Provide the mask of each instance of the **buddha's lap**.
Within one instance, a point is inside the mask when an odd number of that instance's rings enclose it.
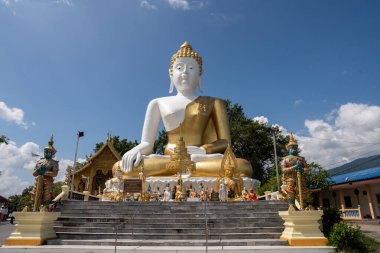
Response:
[[[130,178],[139,177],[139,173],[141,172],[142,163],[144,167],[144,176],[175,176],[166,169],[166,165],[171,159],[167,157],[161,157],[159,158],[154,158],[144,159],[143,162],[138,166],[133,168],[131,172],[127,173],[123,173],[123,178]],[[220,171],[221,167],[222,157],[208,159],[201,161],[196,161],[196,170],[192,173],[192,177],[220,177]],[[251,177],[253,172],[250,162],[244,159],[237,158],[237,170],[239,175],[243,177]]]

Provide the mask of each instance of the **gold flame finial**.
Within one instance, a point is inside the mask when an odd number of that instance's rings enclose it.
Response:
[[[172,56],[170,66],[170,74],[172,77],[173,73],[173,65],[176,59],[183,57],[189,57],[194,58],[197,62],[199,66],[199,72],[201,76],[202,74],[202,57],[200,56],[194,51],[192,47],[186,40],[181,46],[179,50]]]
[[[293,136],[293,134],[291,131],[290,134],[289,142],[286,146],[287,149],[289,146],[298,146],[298,145]]]
[[[51,134],[51,136],[48,142],[48,145],[43,149],[45,150],[49,150],[54,154],[58,151],[53,147],[54,141],[53,134]]]

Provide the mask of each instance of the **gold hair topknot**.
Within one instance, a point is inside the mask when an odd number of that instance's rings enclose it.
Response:
[[[186,40],[181,46],[179,50],[172,56],[170,66],[170,74],[172,77],[173,73],[173,65],[176,59],[183,57],[189,57],[194,58],[197,62],[199,66],[200,75],[202,75],[202,57],[197,54],[197,53],[193,51],[192,47]]]

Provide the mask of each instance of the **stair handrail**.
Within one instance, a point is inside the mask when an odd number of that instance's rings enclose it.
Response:
[[[206,248],[206,253],[208,252],[208,227],[207,212],[207,194],[204,201],[204,209],[205,225],[205,232]]]
[[[130,222],[132,219],[132,224],[131,222],[132,228],[132,239],[134,239],[134,222],[133,224],[134,218],[135,216],[140,209],[141,207],[141,202],[143,201],[139,201],[139,204],[135,208],[133,213],[131,217],[125,221],[119,224],[115,225],[114,229],[115,231],[115,241],[114,246],[115,244],[114,252],[116,253],[117,251],[117,246],[118,232],[118,228],[123,225]],[[123,202],[120,202],[121,206]]]

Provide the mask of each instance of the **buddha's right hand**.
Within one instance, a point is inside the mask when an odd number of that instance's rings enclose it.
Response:
[[[125,153],[122,158],[122,162],[121,166],[123,171],[126,173],[128,173],[132,171],[133,169],[133,167],[137,167],[141,161],[142,160],[142,156],[141,152],[137,149],[131,149],[131,150]]]

